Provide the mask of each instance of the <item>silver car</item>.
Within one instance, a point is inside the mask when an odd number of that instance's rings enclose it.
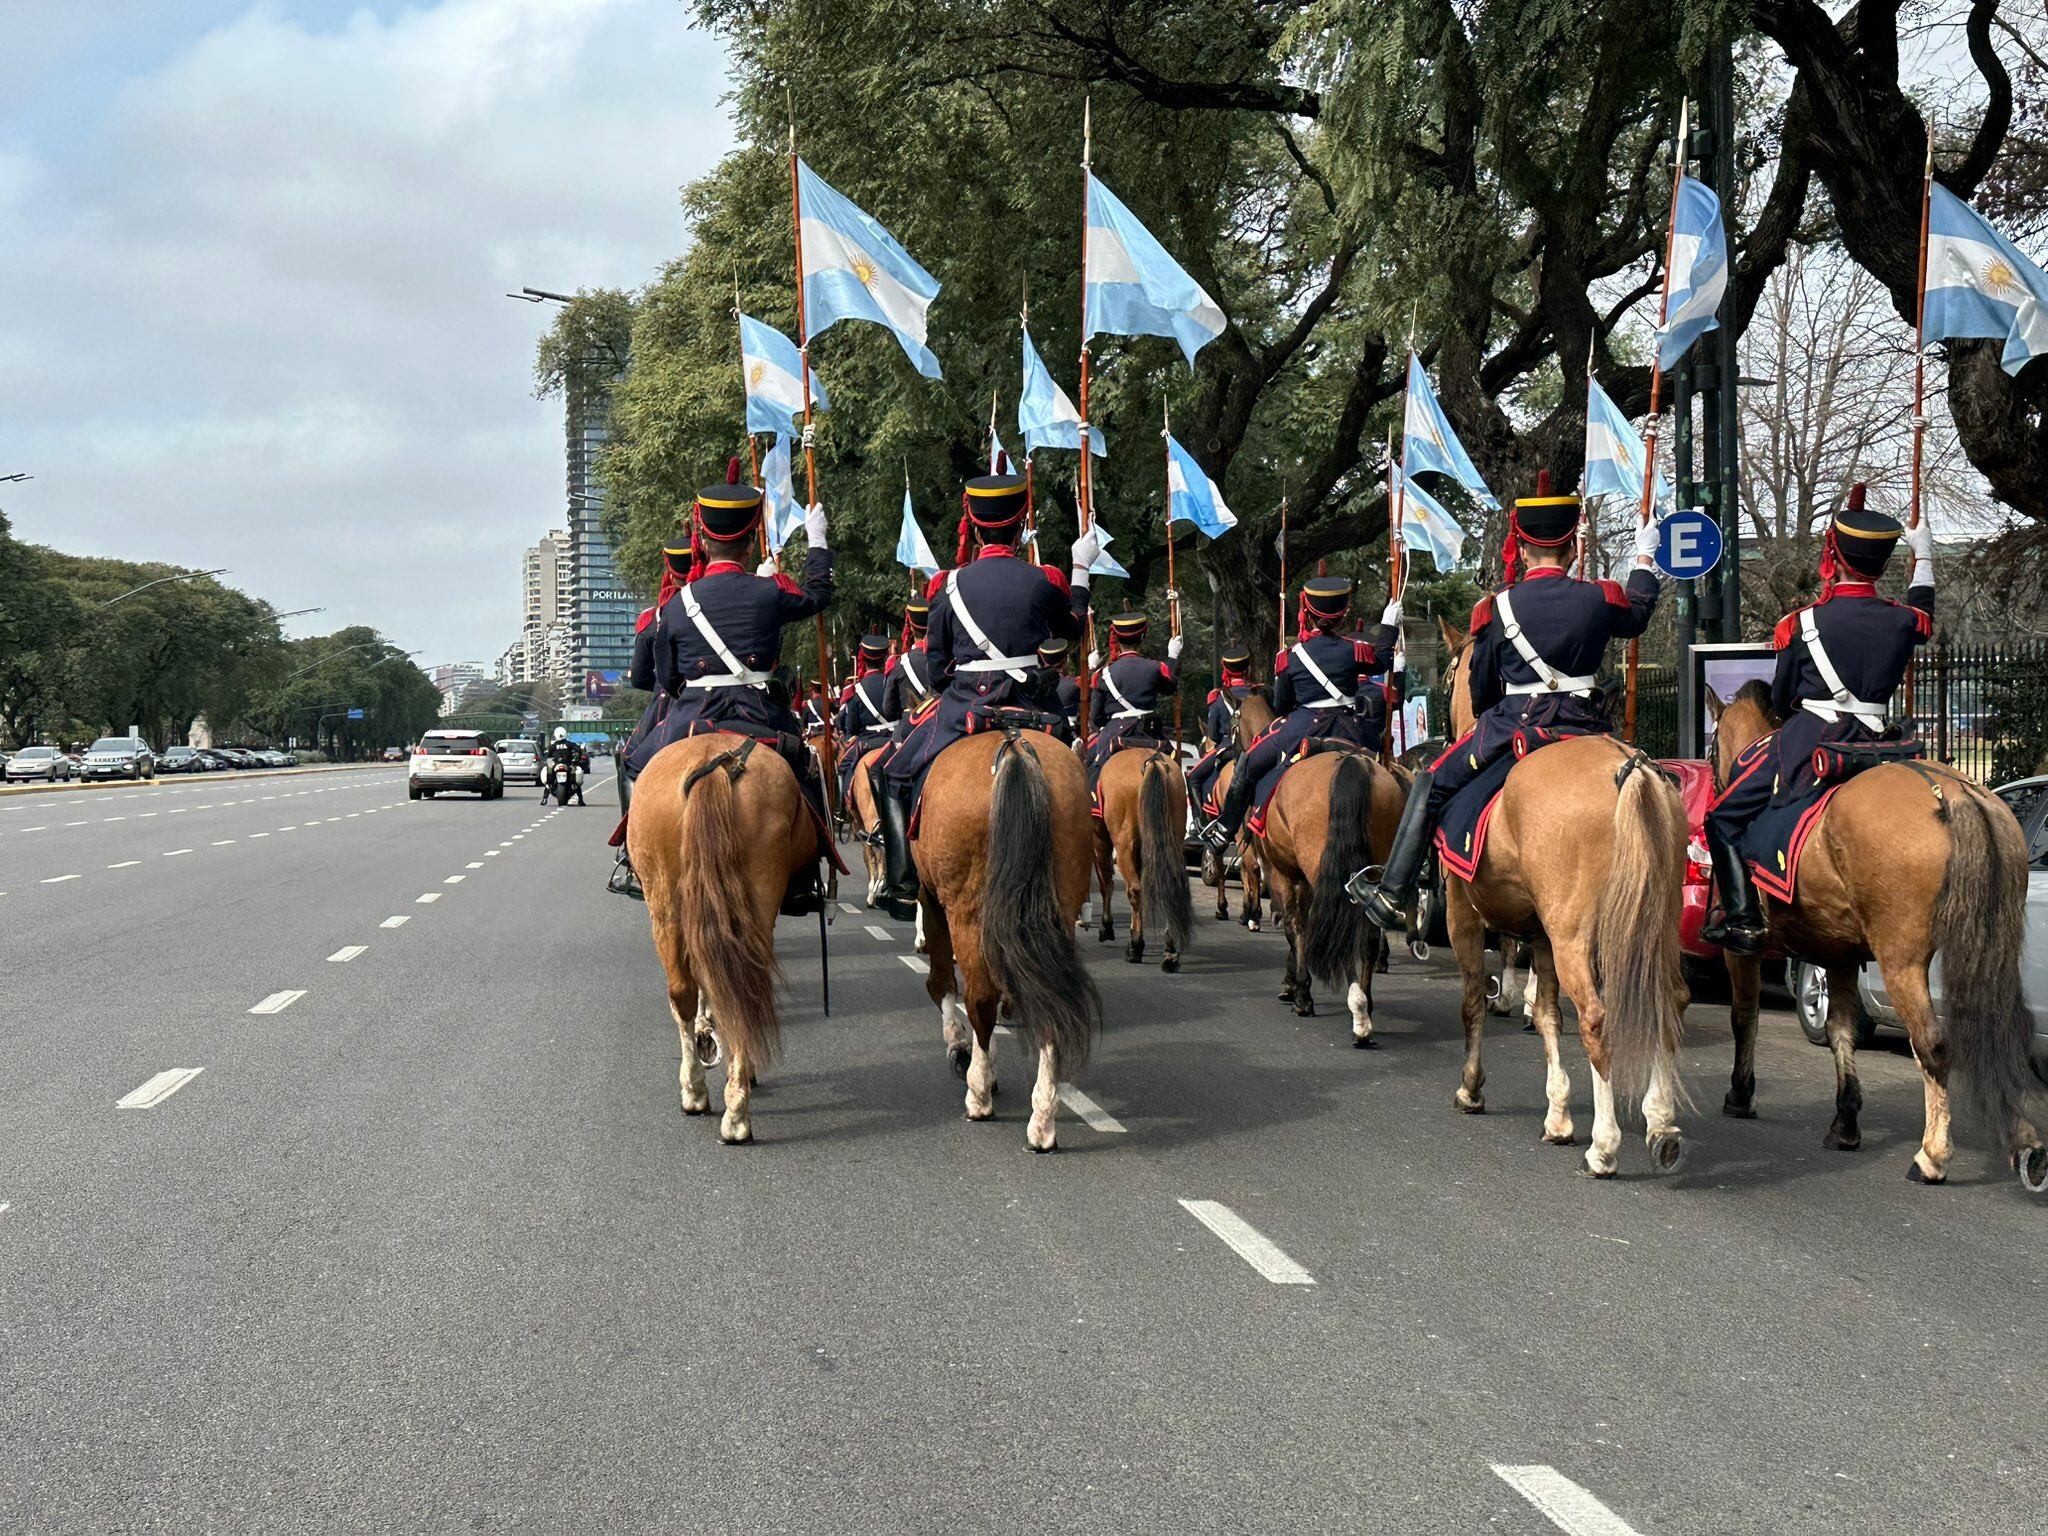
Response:
[[[487,800],[502,798],[505,789],[499,756],[483,733],[443,728],[426,732],[415,746],[408,765],[408,795],[413,801],[446,790],[470,791]]]
[[[155,777],[155,763],[153,753],[141,738],[124,736],[99,738],[87,750],[80,769],[80,777],[87,780],[99,778],[125,778],[134,781]]]
[[[2048,1071],[2048,775],[2017,780],[1993,791],[2015,812],[2027,840],[2030,862],[2024,935],[2021,956],[2021,982],[2033,1021],[2033,1055]],[[1805,961],[1794,961],[1787,975],[1801,1029],[1813,1043],[1825,1046],[1829,991],[1826,972]],[[1879,1027],[1902,1027],[1877,964],[1872,960],[1858,971],[1857,1044],[1868,1044]],[[1943,998],[1939,956],[1929,970],[1930,997],[1938,1014]]]
[[[5,762],[4,776],[8,782],[39,780],[54,782],[70,780],[76,775],[73,761],[52,746],[33,746],[22,749]]]
[[[539,785],[543,776],[537,744],[533,740],[516,738],[499,741],[496,748],[503,770],[503,781],[509,784],[515,782]]]

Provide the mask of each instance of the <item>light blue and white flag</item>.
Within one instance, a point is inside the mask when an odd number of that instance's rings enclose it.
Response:
[[[1439,572],[1451,570],[1461,563],[1465,539],[1463,528],[1442,504],[1397,468],[1394,473],[1395,486],[1402,494],[1402,542],[1410,552],[1429,554]]]
[[[1931,190],[1923,339],[1928,342],[1964,337],[2003,338],[2002,368],[2009,374],[2017,373],[2030,359],[2048,351],[2048,276],[1971,208],[1937,183]]]
[[[1056,385],[1026,330],[1022,335],[1022,386],[1018,407],[1018,429],[1024,436],[1027,453],[1044,447],[1078,452],[1079,411],[1068,396]],[[1105,441],[1100,429],[1091,426],[1089,434],[1091,453],[1098,458],[1106,455]]]
[[[779,554],[789,536],[802,527],[803,515],[794,492],[791,462],[791,440],[786,431],[776,436],[775,444],[762,463],[763,491],[765,503],[764,522],[772,552]]]
[[[746,430],[789,435],[794,419],[803,415],[801,355],[794,343],[774,328],[743,314],[739,315],[746,403]],[[812,398],[819,410],[830,409],[823,384],[814,370],[810,378]]]
[[[1112,536],[1107,527],[1098,520],[1094,526],[1098,537],[1099,551],[1090,568],[1090,574],[1110,576],[1128,579],[1130,574],[1115,558],[1108,554],[1108,547],[1112,541]]]
[[[1718,327],[1717,312],[1728,283],[1727,247],[1719,200],[1713,191],[1688,175],[1678,179],[1664,325],[1658,330],[1658,368],[1670,370],[1698,336]]]
[[[1167,435],[1169,457],[1168,480],[1169,489],[1168,520],[1188,520],[1211,540],[1237,525],[1237,518],[1225,503],[1220,489],[1178,441]]]
[[[910,489],[906,483],[903,503],[901,524],[896,549],[896,560],[912,572],[936,574],[941,568],[914,513]]]
[[[1168,336],[1177,340],[1191,366],[1199,349],[1224,331],[1225,315],[1212,298],[1182,269],[1132,213],[1098,179],[1088,181],[1084,339],[1101,333]]]
[[[1645,446],[1635,427],[1606,392],[1589,376],[1583,496],[1589,500],[1602,496],[1614,496],[1639,505],[1642,492]],[[1670,491],[1660,472],[1653,481],[1653,507],[1664,508],[1670,506]]]
[[[928,377],[941,377],[939,362],[926,345],[927,309],[941,286],[880,224],[829,185],[799,159],[798,172],[806,313],[810,335],[816,336],[841,319],[869,320],[889,327],[917,369]]]
[[[1500,504],[1480,476],[1443,411],[1417,356],[1410,354],[1401,469],[1412,487],[1416,474],[1433,472],[1447,475],[1465,487],[1481,505],[1497,511]]]

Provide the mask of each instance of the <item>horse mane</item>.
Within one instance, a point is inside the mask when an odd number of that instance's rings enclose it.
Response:
[[[1758,708],[1765,717],[1775,723],[1771,686],[1760,679],[1751,679],[1744,682],[1729,701],[1729,705],[1746,702]]]

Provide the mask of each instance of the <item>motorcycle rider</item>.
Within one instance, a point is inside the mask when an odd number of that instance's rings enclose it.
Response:
[[[584,805],[583,778],[580,770],[584,757],[578,744],[570,741],[565,727],[557,725],[547,751],[550,779],[557,773],[567,773],[578,806]]]

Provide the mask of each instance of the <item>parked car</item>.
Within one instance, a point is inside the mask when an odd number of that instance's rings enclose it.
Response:
[[[97,739],[86,751],[80,771],[80,778],[88,780],[99,778],[126,778],[136,781],[154,776],[155,768],[154,756],[146,743],[140,737],[110,736]]]
[[[539,751],[536,743],[530,739],[514,738],[497,742],[497,749],[503,768],[503,776],[506,783],[518,782],[539,785],[542,777]]]
[[[2022,987],[2032,1016],[2033,1056],[2048,1071],[2048,775],[2013,781],[1993,791],[2013,810],[2026,837],[2030,861],[2024,933],[2020,958]],[[1817,1045],[1825,1046],[1830,994],[1827,972],[1805,961],[1793,961],[1788,979],[1802,1032]],[[1901,1021],[1885,987],[1880,969],[1874,960],[1860,967],[1857,980],[1856,1037],[1859,1045],[1869,1043],[1880,1027],[1901,1028]],[[1929,970],[1929,992],[1938,1015],[1943,997],[1939,955]]]
[[[205,758],[199,749],[186,745],[168,747],[156,764],[159,774],[198,773],[206,771]]]
[[[394,747],[384,748],[380,760],[388,763],[405,762],[408,755],[403,747]]]
[[[52,746],[32,746],[20,750],[7,760],[4,772],[7,782],[22,782],[39,780],[47,782],[69,781],[77,776],[76,766],[70,758]]]
[[[408,766],[408,795],[413,801],[446,790],[472,791],[485,800],[502,798],[504,791],[503,767],[496,751],[482,733],[472,731],[445,729],[427,731],[415,747]]]

